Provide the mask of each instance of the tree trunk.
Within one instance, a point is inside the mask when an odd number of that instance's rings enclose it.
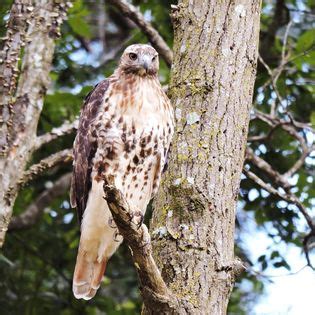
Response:
[[[173,142],[168,171],[164,178],[155,206],[151,227],[155,259],[167,284],[180,301],[180,314],[225,314],[230,294],[233,287],[236,265],[233,252],[235,212],[244,157],[255,76],[259,32],[260,0],[222,1],[182,0],[172,13],[175,33],[174,46],[174,58],[170,88],[172,102],[176,108],[176,119],[177,127]],[[152,313],[144,309],[144,313]]]
[[[1,139],[0,176],[0,247],[2,247],[10,219],[18,188],[18,182],[35,147],[37,125],[43,104],[43,100],[49,83],[49,76],[55,44],[54,40],[58,37],[59,27],[66,15],[66,10],[69,5],[66,1],[42,0],[34,0],[34,6],[29,5],[30,1],[17,1],[12,7],[7,36],[7,45],[3,47],[14,47],[14,55],[16,59],[12,59],[12,55],[4,50],[2,64],[8,64],[13,63],[9,74],[12,81],[17,74],[16,63],[20,53],[21,45],[26,44],[19,81],[15,92],[10,82],[6,97],[1,98],[1,122],[0,131]],[[19,19],[25,12],[29,12],[28,28],[25,35],[25,25]],[[4,80],[7,76],[7,72],[10,67],[2,66],[3,72],[0,77]]]

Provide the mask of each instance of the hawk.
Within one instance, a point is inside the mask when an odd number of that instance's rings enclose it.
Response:
[[[126,48],[120,59],[119,66],[110,77],[96,85],[94,89],[87,95],[81,113],[78,130],[74,143],[74,161],[70,197],[72,207],[76,207],[81,226],[81,234],[73,280],[73,293],[76,298],[88,300],[94,296],[99,286],[109,259],[123,241],[115,239],[116,230],[111,226],[111,214],[106,201],[104,200],[103,183],[104,177],[113,179],[115,187],[120,190],[132,209],[144,214],[147,206],[152,197],[157,191],[174,130],[174,116],[172,107],[158,80],[158,73],[159,65],[158,54],[154,48],[148,45],[136,44]]]

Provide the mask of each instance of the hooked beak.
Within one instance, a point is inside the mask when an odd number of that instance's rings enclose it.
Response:
[[[140,64],[145,71],[147,73],[150,68],[151,64],[151,57],[149,56],[144,55],[140,60]]]

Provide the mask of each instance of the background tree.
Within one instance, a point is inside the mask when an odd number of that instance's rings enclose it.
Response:
[[[73,267],[78,239],[78,228],[76,219],[69,207],[67,189],[69,182],[70,163],[64,163],[70,151],[64,151],[72,146],[76,118],[84,96],[94,84],[111,73],[117,64],[117,59],[125,46],[134,42],[147,42],[151,35],[149,21],[169,46],[174,46],[169,14],[171,1],[133,1],[134,5],[139,6],[141,14],[118,7],[120,1],[105,3],[101,1],[75,1],[68,11],[68,20],[62,24],[62,34],[56,45],[49,87],[38,123],[36,143],[33,154],[28,153],[27,172],[22,176],[28,184],[20,189],[14,207],[14,214],[3,250],[0,256],[0,288],[3,293],[0,297],[1,310],[4,314],[21,313],[33,313],[90,314],[101,311],[110,314],[134,314],[139,312],[141,303],[138,294],[137,283],[128,250],[123,246],[109,266],[101,293],[89,304],[74,300],[70,291]],[[239,278],[230,300],[230,314],[246,314],[263,290],[265,281],[264,270],[272,264],[277,268],[290,268],[286,261],[285,253],[279,249],[279,243],[289,244],[310,250],[313,243],[312,207],[314,207],[314,149],[313,145],[314,133],[311,123],[315,116],[313,107],[314,82],[314,7],[311,1],[292,1],[263,2],[261,18],[260,53],[254,99],[254,110],[251,115],[245,168],[241,186],[236,224],[236,254],[248,263],[248,271]],[[270,238],[274,245],[256,261],[250,261],[250,254],[244,245],[242,236],[252,219]],[[6,49],[9,12],[13,1],[3,1],[0,10],[1,20],[0,33],[4,38],[1,45],[1,60]],[[161,63],[160,80],[167,85],[169,80],[169,58],[161,49],[160,54],[167,61]],[[170,233],[167,225],[156,226],[154,236],[157,244],[166,238],[165,233]],[[1,89],[1,97],[8,95],[2,106],[16,101],[16,89],[12,88],[6,95]],[[27,32],[32,29],[21,21],[13,34]],[[25,63],[27,47],[18,46],[18,55]],[[41,10],[31,10],[41,2],[33,2],[27,14],[38,14]],[[14,173],[21,175],[25,165]],[[196,90],[190,98],[203,91]],[[21,63],[14,63],[21,71]],[[15,131],[19,125],[13,124]],[[23,78],[22,71],[18,82]],[[175,52],[181,49],[175,46]],[[57,152],[63,153],[51,156]]]

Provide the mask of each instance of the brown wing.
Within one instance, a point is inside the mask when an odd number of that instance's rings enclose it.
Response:
[[[86,206],[89,192],[91,187],[91,182],[92,160],[95,154],[97,147],[97,139],[93,135],[93,120],[95,119],[103,101],[104,96],[109,85],[109,80],[104,80],[95,86],[93,90],[86,96],[80,117],[78,131],[75,139],[73,151],[74,151],[74,157],[72,178],[70,196],[71,206],[76,207],[80,223]]]

